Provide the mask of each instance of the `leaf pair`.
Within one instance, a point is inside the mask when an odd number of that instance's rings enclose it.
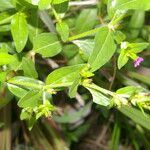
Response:
[[[127,43],[127,47],[126,48],[122,48],[118,59],[118,68],[120,69],[127,63],[129,59],[131,54],[135,55],[135,54],[139,53],[144,50],[144,49],[148,47],[149,43]]]
[[[42,102],[41,100],[42,92],[44,84],[44,83],[38,80],[32,78],[20,76],[17,76],[13,78],[8,81],[8,89],[16,96],[20,98],[21,98],[18,103],[19,107],[25,108],[28,107],[34,107],[38,105],[38,104]]]
[[[40,54],[44,57],[51,57],[57,54],[61,51],[61,45],[56,35],[51,33],[43,33],[41,34],[40,34],[35,37],[34,36],[33,44],[33,48],[35,52]],[[26,14],[22,13],[18,12],[20,13],[15,14],[12,19],[11,24],[11,30],[14,42],[15,42],[16,49],[19,54],[24,48],[28,39],[28,26],[25,15]],[[61,33],[62,35],[62,39],[66,40],[65,39],[69,36],[66,37],[65,35],[66,35],[64,31],[63,32],[64,26],[63,24],[63,30],[62,28],[61,30],[62,25],[61,27],[58,27],[58,29]]]
[[[59,87],[69,87],[69,95],[72,99],[76,94],[78,85],[80,84],[81,80],[80,72],[83,67],[84,69],[85,64],[79,64],[81,65],[76,65],[72,66],[64,67],[61,68],[56,70],[49,74],[46,80],[46,84],[50,87],[56,87],[57,89],[57,85]]]

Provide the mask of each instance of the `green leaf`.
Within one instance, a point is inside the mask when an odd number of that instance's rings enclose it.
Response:
[[[121,88],[116,91],[117,94],[125,94],[130,96],[134,94],[142,91],[144,89],[138,86],[128,86],[126,87]]]
[[[67,64],[70,65],[74,65],[81,64],[85,63],[85,62],[83,58],[82,56],[81,58],[81,56],[78,52],[74,57],[69,60]]]
[[[7,77],[8,72],[0,72],[0,82],[5,82]]]
[[[70,0],[52,0],[52,4],[59,4],[65,2]]]
[[[108,7],[107,5],[108,9],[108,13],[110,14],[114,14],[116,10],[127,10],[131,9],[138,10],[149,10],[150,8],[150,1],[148,0],[140,1],[142,0],[109,0],[108,3]]]
[[[64,46],[62,52],[63,56],[68,60],[72,59],[77,53],[78,55],[78,48],[74,45],[72,44],[68,44]]]
[[[109,150],[118,150],[119,146],[120,130],[120,127],[118,123],[119,122],[116,122],[114,127],[112,135],[111,142],[109,146]]]
[[[86,87],[90,92],[92,94],[93,100],[94,103],[104,106],[109,106],[110,104],[110,99],[103,94],[96,90],[89,88]]]
[[[37,10],[33,9],[32,8],[32,12],[30,9],[30,13],[33,15],[28,16],[28,21],[29,35],[29,39],[32,44],[33,42],[34,37],[35,37],[39,34],[43,32],[42,26],[44,25],[41,23],[40,17],[41,13],[43,15],[44,14],[45,16],[45,12],[43,11],[39,11],[39,14]],[[49,23],[47,20],[47,16],[43,18],[45,19],[43,20],[46,20],[48,25]]]
[[[26,121],[29,131],[31,131],[31,128],[32,130],[34,123],[35,125],[36,119],[36,118],[34,114],[33,113],[33,109],[32,108],[28,110],[27,111],[25,107],[24,110],[23,108],[20,115],[20,119],[22,120],[26,120]]]
[[[8,53],[8,49],[9,49],[7,44],[5,43],[4,42],[1,46],[0,51],[0,53]]]
[[[150,85],[150,75],[145,75],[134,72],[129,72],[128,75],[129,77],[134,78],[146,84]]]
[[[81,64],[77,65],[64,67],[57,69],[48,75],[47,79],[46,80],[46,84],[63,84],[68,83],[72,84],[79,74],[81,70],[84,66],[84,64]]]
[[[40,103],[41,105],[42,100],[41,102],[42,91],[37,91],[34,90],[30,91],[24,96],[19,100],[18,105],[20,107],[24,108],[29,107],[33,108],[39,105]]]
[[[26,8],[26,10],[32,9],[36,9],[37,7],[33,5],[37,5],[39,0],[15,0],[16,2],[16,7],[20,9],[21,6],[21,8],[24,7]]]
[[[27,94],[27,90],[24,89],[18,86],[11,84],[7,83],[8,88],[11,93],[20,98],[21,98]]]
[[[88,62],[91,66],[92,69],[90,70],[95,71],[98,69],[110,60],[110,59],[114,53],[116,49],[116,44],[115,46],[114,40],[112,34],[112,32],[108,27],[104,26],[105,27],[101,27],[95,37],[95,46],[93,52],[90,57],[88,61]]]
[[[14,8],[10,1],[11,0],[0,0],[0,11],[4,11],[5,10]]]
[[[13,18],[13,17],[15,13],[15,11],[14,10],[10,10],[8,11],[4,11],[0,13],[0,25],[10,23],[12,18]]]
[[[115,31],[114,36],[115,41],[119,44],[124,41],[126,37],[125,34],[120,31]]]
[[[16,60],[14,56],[6,53],[0,52],[0,66],[3,65],[10,64]]]
[[[20,119],[23,120],[27,119],[27,120],[31,118],[31,114],[23,109],[22,110],[20,115]]]
[[[33,127],[36,122],[36,120],[35,116],[31,116],[30,119],[27,120],[27,126],[29,130],[30,131],[31,131]]]
[[[41,10],[48,9],[50,6],[50,4],[52,0],[40,0],[38,4],[39,9]]]
[[[84,40],[74,40],[73,43],[78,46],[81,51],[86,55],[87,55],[88,58],[91,54],[94,48],[94,41],[91,39],[86,39]]]
[[[64,1],[63,3],[55,4],[53,4],[54,9],[55,9],[58,14],[62,14],[66,12],[68,9],[68,7],[69,1]]]
[[[9,83],[23,87],[29,89],[42,89],[44,85],[44,83],[42,81],[27,77],[21,76],[18,76],[14,77],[7,81]]]
[[[132,54],[138,53],[142,51],[143,51],[143,49],[147,48],[149,45],[149,43],[143,43],[145,42],[141,43],[129,43],[127,44],[127,48],[125,49],[121,49],[121,50],[118,60],[118,68],[120,69],[127,63],[129,59],[129,55],[131,55],[128,53],[134,53]]]
[[[132,15],[131,19],[129,23],[130,35],[132,37],[129,37],[133,39],[137,38],[144,24],[145,20],[145,11],[141,10],[136,10]]]
[[[139,53],[145,49],[149,46],[149,43],[143,43],[145,42],[141,43],[132,43],[128,44],[128,46],[131,50],[131,52],[135,53]]]
[[[119,111],[123,113],[125,115],[131,119],[136,123],[140,125],[149,130],[150,130],[150,115],[148,114],[145,115],[147,116],[143,115],[143,113],[141,111],[135,108],[130,107],[126,106],[119,108]]]
[[[15,58],[15,62],[14,60],[11,64],[9,64],[10,69],[15,71],[22,70],[22,67],[21,62],[22,64],[20,57],[19,59],[18,54],[14,54],[13,57]]]
[[[59,123],[75,123],[85,117],[89,114],[91,109],[92,103],[89,103],[84,106],[84,107],[77,111],[72,113],[67,113],[61,116],[53,116],[54,120]]]
[[[10,31],[10,25],[2,25],[0,29],[0,32],[6,32]]]
[[[35,37],[34,36],[33,43],[33,49],[35,53],[39,53],[40,54],[44,57],[51,57],[56,55],[61,52],[61,48],[62,50],[60,42],[58,40],[57,36],[55,34],[49,33],[43,33],[41,34],[40,34]]]
[[[70,98],[74,98],[76,95],[78,87],[81,81],[81,77],[77,77],[74,81],[73,83],[69,88],[69,96]]]
[[[29,77],[36,78],[38,77],[38,75],[35,68],[35,65],[32,60],[25,57],[23,57],[22,62],[22,68],[24,72],[24,75]]]
[[[75,29],[76,33],[81,33],[89,30],[93,28],[96,22],[97,14],[97,10],[95,9],[83,9],[76,21],[76,24]]]
[[[71,141],[78,142],[79,142],[80,139],[85,135],[86,135],[86,134],[90,128],[91,125],[88,123],[84,123],[86,124],[83,124],[79,126],[74,130],[70,132],[69,133],[70,137],[69,135]]]
[[[17,13],[17,14],[13,16],[11,23],[11,31],[13,38],[13,39],[15,43],[16,49],[18,53],[22,51],[24,48],[26,44],[28,37],[28,29],[26,20],[25,15],[26,14],[21,13]]]
[[[67,41],[67,40],[69,36],[69,29],[68,25],[64,22],[61,22],[56,24],[56,29],[59,34],[60,34],[61,38],[64,42]]]
[[[26,3],[27,1],[27,3],[35,5],[38,4],[38,0],[34,0],[36,1],[32,0],[17,0],[18,3],[22,3],[20,2],[23,1],[23,3]]]
[[[118,69],[120,69],[128,62],[129,58],[127,55],[127,54],[126,50],[122,49],[118,59]]]

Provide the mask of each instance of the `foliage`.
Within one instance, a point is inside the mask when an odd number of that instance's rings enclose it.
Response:
[[[0,95],[1,101],[0,107],[4,107],[9,102],[15,99],[20,110],[21,108],[20,119],[28,121],[28,128],[31,130],[37,120],[43,117],[50,118],[61,124],[68,123],[74,123],[87,116],[88,112],[91,108],[91,94],[92,96],[94,110],[101,110],[103,115],[106,112],[113,115],[117,118],[115,122],[109,149],[117,149],[121,135],[121,128],[123,128],[120,123],[122,120],[120,116],[122,114],[132,119],[135,127],[139,126],[145,130],[150,130],[149,123],[150,100],[149,87],[149,80],[150,76],[149,63],[150,21],[146,18],[150,17],[150,0],[102,0],[96,3],[96,5],[83,8],[77,7],[76,13],[71,6],[72,1],[66,0],[1,0],[0,3]],[[60,92],[67,93],[66,99],[77,98],[77,95],[80,95],[86,105],[78,111],[71,115],[67,114],[59,115],[59,108],[57,105],[57,99],[55,99]],[[70,137],[70,141],[76,141],[80,137],[79,131],[73,134],[69,133],[65,136]],[[133,144],[136,148],[136,139],[134,139]],[[57,60],[65,62],[56,64]],[[50,64],[51,70],[46,66]],[[115,109],[119,114],[113,113]],[[127,126],[130,126],[130,122],[128,122]],[[43,67],[42,63],[46,63]],[[86,126],[86,130],[89,128]]]

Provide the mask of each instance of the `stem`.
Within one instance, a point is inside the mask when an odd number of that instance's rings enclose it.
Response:
[[[112,80],[109,87],[109,90],[111,90],[115,80],[117,70],[117,66],[115,57],[114,56],[114,61],[113,66],[114,70]]]
[[[43,22],[47,27],[50,32],[55,33],[56,31],[55,27],[51,18],[48,14],[47,11],[40,11],[38,12],[40,17]]]
[[[86,87],[91,88],[107,95],[115,96],[114,95],[114,93],[110,91],[100,87],[93,83],[91,84],[87,83],[83,83],[83,86]]]
[[[98,27],[98,28],[93,29],[82,33],[71,37],[67,39],[69,40],[67,41],[71,41],[82,38],[96,33],[97,31],[98,33],[98,30],[102,27]]]
[[[117,12],[116,12],[112,20],[109,24],[113,26],[114,26],[121,20],[125,17],[126,12],[125,12],[121,14],[119,15],[121,16],[117,16]]]
[[[99,27],[88,31],[87,31],[77,35],[73,36],[69,38],[68,37],[68,41],[71,41],[85,37],[96,33],[97,31],[98,33],[98,31],[102,26]],[[122,14],[118,17],[117,18],[117,14],[115,14],[112,20],[109,24],[107,24],[108,27],[115,26],[118,22],[124,18],[125,14],[124,12],[123,14]],[[102,25],[105,26],[106,26],[106,24]]]
[[[43,104],[47,103],[46,102],[46,93],[44,91],[42,97],[43,95]]]
[[[55,17],[58,23],[61,23],[62,21],[62,20],[53,7],[52,6],[52,10]]]

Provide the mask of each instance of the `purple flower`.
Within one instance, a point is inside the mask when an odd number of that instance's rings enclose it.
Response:
[[[141,65],[139,64],[145,60],[141,57],[138,57],[134,62],[134,67],[139,67],[137,66]]]

